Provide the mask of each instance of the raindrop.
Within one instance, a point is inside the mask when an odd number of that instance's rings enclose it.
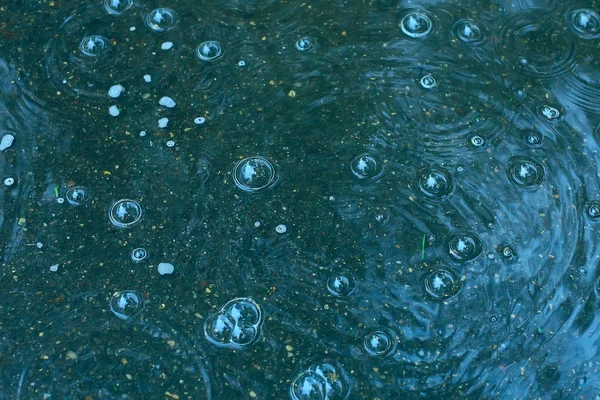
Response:
[[[219,347],[238,349],[242,348],[252,343],[258,339],[262,322],[262,313],[258,304],[252,298],[235,298],[224,305],[215,313],[209,316],[204,325],[204,331],[206,339],[211,343]]]
[[[408,36],[412,38],[423,38],[428,36],[432,34],[433,30],[433,24],[431,19],[425,12],[421,11],[411,11],[403,16],[400,23],[400,28],[403,33]]]
[[[146,249],[142,248],[136,248],[131,251],[131,252],[130,256],[133,262],[140,262],[144,260],[148,257],[148,252]]]
[[[442,300],[447,299],[456,295],[460,289],[460,282],[456,273],[449,269],[438,269],[430,272],[424,276],[423,281],[424,290],[433,300]]]
[[[86,187],[79,185],[73,186],[68,189],[65,195],[67,201],[72,205],[77,206],[89,201],[91,196],[89,191]]]
[[[222,52],[223,53],[221,44],[217,41],[206,41],[197,46],[196,50],[196,54],[201,60],[206,61],[212,61],[222,56]]]
[[[157,8],[148,13],[145,18],[145,22],[148,27],[153,30],[158,32],[163,31],[169,30],[173,28],[177,25],[178,20],[178,16],[177,12],[169,8]]]
[[[265,158],[260,156],[254,156],[239,161],[235,166],[232,173],[234,181],[237,187],[248,192],[255,192],[269,187],[274,184],[276,176],[273,164]]]
[[[589,9],[578,9],[570,13],[571,27],[580,37],[588,39],[597,37],[600,32],[600,17],[596,11]]]
[[[482,253],[483,247],[480,238],[475,234],[471,232],[457,232],[450,234],[447,240],[448,254],[456,261],[462,262],[474,259]]]
[[[140,203],[138,201],[129,199],[120,199],[111,205],[108,215],[110,222],[115,226],[121,228],[127,228],[139,222],[142,218],[143,214],[143,210]]]
[[[305,36],[303,37],[298,39],[295,43],[295,45],[296,49],[302,52],[306,52],[314,49],[315,47],[315,39],[309,36]]]
[[[467,19],[464,19],[457,21],[453,28],[454,35],[460,40],[465,43],[470,44],[478,44],[485,40],[486,34],[487,29],[484,24],[478,21]]]
[[[143,298],[138,292],[131,290],[127,290],[119,292],[114,292],[110,301],[110,308],[114,315],[123,320],[129,320],[141,313],[145,306]]]
[[[368,352],[367,353],[373,356],[384,357],[390,354],[394,351],[396,346],[395,335],[387,329],[377,329],[365,335],[363,342],[364,349]]]
[[[377,158],[368,154],[362,154],[352,159],[350,166],[352,172],[357,178],[362,179],[374,179],[379,178],[383,174],[383,170],[381,162],[379,162]]]
[[[119,15],[125,12],[130,9],[134,5],[133,0],[104,0],[104,6],[106,10],[109,14],[115,15]]]
[[[92,35],[84,38],[81,42],[79,47],[82,53],[88,56],[96,57],[106,53],[110,48],[110,43],[108,39],[102,36],[96,35]]]
[[[435,168],[425,170],[421,173],[418,179],[418,186],[420,190],[420,193],[433,200],[442,200],[449,196],[453,192],[454,188],[453,180],[450,174],[444,170]]]
[[[427,74],[420,79],[420,83],[423,88],[427,89],[431,89],[438,86],[438,84],[436,80],[432,75],[428,74]]]
[[[544,180],[545,176],[544,166],[538,161],[532,158],[522,157],[512,157],[507,164],[507,176],[510,181],[521,187],[528,188],[536,188],[540,186]]]
[[[353,293],[356,288],[356,280],[351,274],[345,273],[332,276],[328,279],[327,284],[327,288],[329,292],[333,295],[337,297],[344,297],[348,296]]]
[[[586,207],[587,215],[591,218],[595,220],[600,218],[600,202],[596,201],[592,201],[588,203]]]

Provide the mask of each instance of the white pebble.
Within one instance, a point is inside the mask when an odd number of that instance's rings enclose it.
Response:
[[[143,76],[144,81],[148,83],[150,83],[152,80],[151,75],[147,74]]]
[[[168,124],[169,120],[168,118],[162,118],[158,120],[158,127],[161,128],[166,128]]]
[[[176,102],[171,98],[167,96],[163,96],[159,101],[159,104],[168,108],[172,108],[176,106]]]
[[[14,136],[10,134],[7,134],[3,136],[0,142],[0,151],[2,151],[8,148],[13,144],[14,140]]]
[[[280,224],[275,228],[276,232],[282,234],[286,232],[287,230],[287,229],[286,225],[282,224]]]
[[[242,60],[238,62],[238,66],[242,67],[246,65],[245,61]]]
[[[124,89],[124,88],[122,85],[118,84],[111,86],[111,87],[108,92],[108,95],[113,98],[116,98],[120,96]]]
[[[50,271],[55,272],[59,271],[58,270],[59,265],[57,264],[52,265],[50,267]]]
[[[133,26],[129,28],[129,31],[133,32],[134,30],[135,32],[136,28],[137,27]]]
[[[169,263],[159,263],[158,268],[158,273],[161,275],[169,275],[173,273],[174,272],[174,268],[173,264]]]
[[[194,119],[194,123],[198,125],[204,124],[206,122],[206,118],[202,117],[198,117]]]
[[[44,246],[42,242],[37,242],[36,245],[37,248],[40,249],[44,247],[42,246]]]
[[[173,47],[173,43],[171,42],[164,42],[163,44],[162,42],[161,49],[164,50],[169,50]]]
[[[120,113],[120,112],[117,106],[113,105],[109,108],[109,113],[110,115],[115,117],[119,115]]]

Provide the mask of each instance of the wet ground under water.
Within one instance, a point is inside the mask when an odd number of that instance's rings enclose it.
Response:
[[[599,307],[600,149],[600,4],[595,1],[295,1],[260,0],[190,1],[3,1],[0,12],[0,399],[600,399]]]

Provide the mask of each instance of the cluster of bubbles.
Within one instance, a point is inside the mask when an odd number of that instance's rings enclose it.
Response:
[[[124,320],[131,320],[142,312],[145,306],[145,303],[142,295],[133,290],[124,290],[113,294],[110,300],[110,309],[117,318]]]
[[[204,327],[205,338],[211,343],[219,347],[238,349],[244,348],[258,339],[263,320],[261,310],[258,304],[251,298],[244,297],[232,299],[225,304],[215,313],[210,315],[205,322]]]
[[[292,400],[339,400],[346,399],[350,396],[352,382],[343,367],[332,361],[317,363],[311,365],[297,376],[293,380],[290,387],[290,395]]]

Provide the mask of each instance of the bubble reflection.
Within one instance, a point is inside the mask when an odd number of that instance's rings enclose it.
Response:
[[[395,334],[390,330],[386,328],[379,328],[368,333],[363,340],[363,347],[368,354],[378,357],[384,357],[391,354],[396,349],[396,343]]]
[[[142,312],[145,306],[144,300],[141,294],[133,290],[123,290],[125,291],[115,292],[112,296],[110,302],[110,308],[115,316],[123,320],[130,320]]]
[[[465,232],[455,232],[449,235],[447,239],[447,245],[448,253],[455,261],[462,262],[471,260],[482,254],[483,248],[480,238],[475,233],[463,231]]]
[[[403,16],[400,22],[400,30],[406,35],[412,38],[418,38],[420,39],[428,37],[433,33],[433,23],[428,14],[423,11],[413,10],[415,11],[410,11]]]
[[[292,400],[336,400],[347,399],[351,393],[352,382],[342,366],[334,362],[322,362],[313,364],[294,378],[290,386],[290,395]]]
[[[108,52],[110,48],[110,43],[108,39],[102,36],[98,35],[92,35],[84,38],[81,42],[79,47],[82,53],[88,56],[95,57],[102,55]]]
[[[382,164],[376,157],[368,154],[361,154],[353,159],[350,166],[352,172],[357,178],[362,179],[376,179],[380,177],[383,173],[383,169]]]

